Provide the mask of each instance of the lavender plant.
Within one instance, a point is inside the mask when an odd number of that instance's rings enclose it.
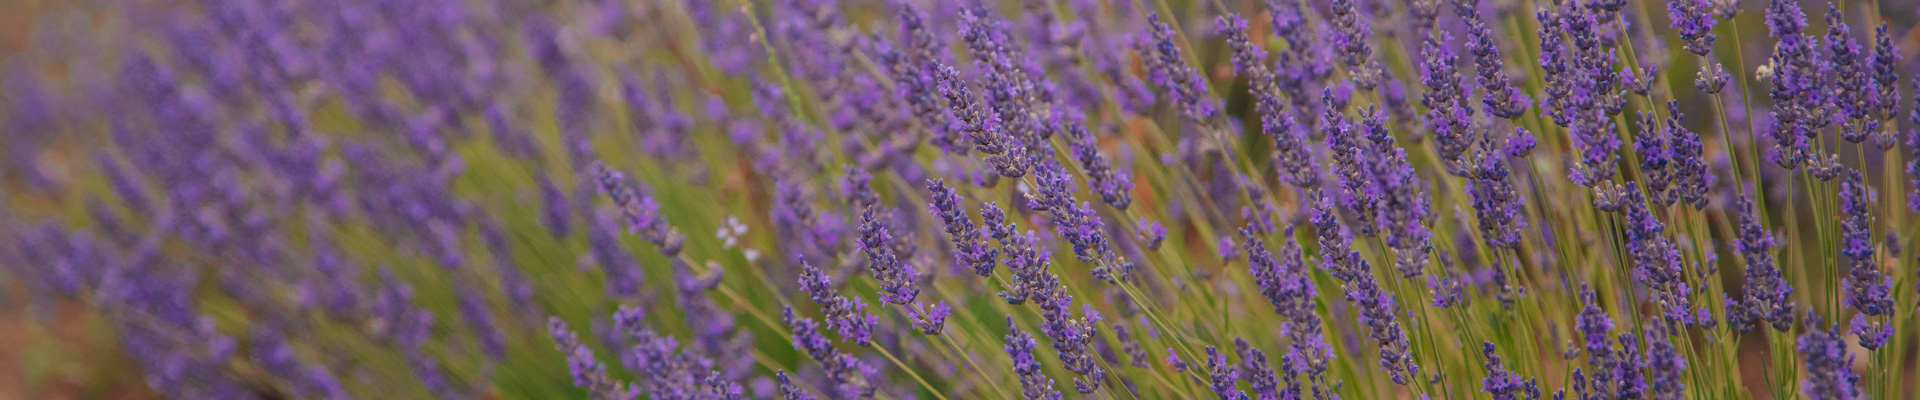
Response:
[[[77,3],[37,24],[32,43],[0,67],[0,305],[14,323],[0,323],[0,351],[30,379],[0,397],[48,397],[67,389],[89,398],[1064,399],[1807,399],[1914,398],[1917,299],[1914,241],[1920,221],[1920,108],[1911,108],[1915,20],[1897,2],[1760,0],[1264,0],[657,0],[107,1]]]

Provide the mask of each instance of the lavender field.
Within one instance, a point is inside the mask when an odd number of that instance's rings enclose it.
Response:
[[[1920,264],[1920,10],[1909,0],[840,0],[93,0],[0,8],[22,33],[0,76],[0,398],[223,399],[1464,399],[1914,399]]]

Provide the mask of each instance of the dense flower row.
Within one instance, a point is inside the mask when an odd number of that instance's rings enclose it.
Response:
[[[0,287],[21,290],[36,324],[75,318],[104,321],[118,344],[111,360],[82,360],[114,389],[140,386],[171,398],[516,398],[671,399],[1140,398],[1301,399],[1376,398],[1910,398],[1907,347],[1918,344],[1912,248],[1920,191],[1920,106],[1901,116],[1902,47],[1914,36],[1879,2],[1830,3],[1814,26],[1796,0],[1502,0],[1026,1],[813,0],[739,1],[205,0],[187,5],[115,0],[41,25],[35,48],[6,65]],[[116,359],[131,360],[140,377],[113,374]]]

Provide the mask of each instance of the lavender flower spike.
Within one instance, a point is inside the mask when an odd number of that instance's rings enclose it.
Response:
[[[557,349],[567,356],[569,369],[573,377],[575,386],[588,389],[590,398],[597,400],[625,400],[632,399],[638,395],[637,390],[622,382],[615,381],[607,375],[604,365],[595,358],[592,349],[581,343],[576,335],[560,317],[549,317],[549,331]]]
[[[1817,315],[1810,315],[1806,333],[1800,336],[1795,349],[1802,358],[1807,377],[1802,384],[1802,395],[1807,398],[1827,400],[1859,399],[1864,398],[1858,384],[1859,376],[1852,371],[1853,355],[1849,353],[1836,324],[1828,329],[1820,329],[1820,321]]]
[[[1537,400],[1541,394],[1536,383],[1533,379],[1523,379],[1516,373],[1507,369],[1502,364],[1501,358],[1496,354],[1494,345],[1490,342],[1483,342],[1482,354],[1484,359],[1483,366],[1488,375],[1482,379],[1482,391],[1489,393],[1495,400]]]
[[[1142,35],[1141,42],[1150,47],[1142,50],[1142,54],[1151,53],[1151,57],[1145,57],[1150,81],[1170,93],[1174,103],[1179,107],[1182,116],[1190,121],[1205,122],[1213,118],[1221,107],[1210,93],[1205,79],[1196,68],[1188,64],[1179,45],[1175,41],[1175,34],[1170,25],[1162,21],[1159,13],[1152,13],[1147,16],[1149,30]]]
[[[880,302],[905,306],[911,304],[918,295],[920,290],[916,284],[914,267],[899,258],[895,251],[895,240],[884,222],[879,219],[881,206],[873,205],[867,207],[863,214],[859,232],[859,242],[874,276],[881,281]]]
[[[1061,400],[1064,394],[1052,388],[1054,381],[1043,374],[1033,352],[1038,345],[1031,334],[1017,327],[1010,316],[1007,320],[1010,332],[1006,337],[1007,343],[1003,349],[1013,358],[1013,368],[1021,384],[1023,397],[1028,400]]]
[[[985,228],[975,226],[966,212],[961,198],[955,190],[947,186],[943,179],[929,179],[926,187],[931,193],[931,203],[929,212],[939,218],[943,223],[949,238],[953,245],[954,257],[963,265],[970,266],[975,274],[984,277],[992,275],[998,253],[996,249],[988,247]]]
[[[627,183],[624,174],[597,161],[592,166],[593,176],[600,192],[612,199],[615,206],[621,211],[630,232],[639,233],[643,239],[655,245],[661,253],[670,257],[678,255],[685,237],[675,228],[670,226],[660,212],[659,205],[651,196],[643,194]]]

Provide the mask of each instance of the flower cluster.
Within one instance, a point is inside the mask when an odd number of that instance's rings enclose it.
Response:
[[[1766,0],[1743,20],[1736,0],[1481,0],[1049,1],[197,0],[62,3],[0,71],[0,281],[7,282],[0,337],[18,339],[26,377],[14,398],[78,393],[180,398],[972,399],[976,398],[1493,399],[1900,398],[1914,345],[1913,226],[1920,208],[1920,81],[1901,81],[1919,65],[1901,55],[1916,23],[1875,2],[1833,2],[1813,21],[1797,0]],[[82,338],[34,333],[97,326]]]

